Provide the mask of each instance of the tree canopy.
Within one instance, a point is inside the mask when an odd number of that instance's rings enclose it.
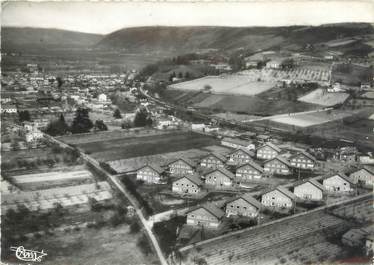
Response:
[[[121,113],[119,109],[115,109],[114,114],[113,112],[113,117],[117,119],[121,119],[122,117]]]
[[[50,135],[53,136],[63,135],[67,133],[69,131],[69,127],[65,120],[64,116],[65,115],[61,114],[59,119],[54,121],[50,122],[45,132]]]
[[[24,111],[19,111],[18,114],[20,123],[21,122],[26,121],[30,121],[31,119],[31,118],[30,114],[28,110],[22,110]]]
[[[152,125],[152,121],[153,122],[151,118],[146,110],[147,109],[140,109],[136,114],[134,120],[134,126],[137,127],[141,127],[148,126]]]
[[[94,125],[92,121],[90,120],[89,115],[89,110],[85,108],[78,108],[76,111],[75,116],[70,129],[73,134],[82,133],[86,133],[90,131],[93,127]]]
[[[95,130],[103,131],[107,131],[108,129],[107,125],[102,121],[104,120],[96,120],[94,128],[95,128]]]

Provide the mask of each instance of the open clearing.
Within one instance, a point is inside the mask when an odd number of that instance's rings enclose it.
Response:
[[[317,112],[313,113],[298,115],[282,117],[277,117],[273,119],[269,119],[275,122],[291,125],[293,125],[299,127],[307,127],[322,124],[336,120],[342,119],[346,117],[348,117],[352,115],[353,114],[349,112],[335,111],[327,112],[329,111],[320,111],[322,112]]]
[[[193,105],[194,107],[211,109],[220,112],[228,112],[226,111],[241,113],[247,113],[253,115],[259,115],[264,116],[278,114],[297,112],[311,110],[316,109],[316,106],[308,103],[286,100],[272,100],[264,99],[258,96],[218,95],[212,95],[211,97],[221,96],[220,100],[212,100],[212,101],[208,98],[201,102]]]
[[[140,233],[136,234],[129,233],[129,225],[121,225],[115,228],[105,227],[98,229],[86,229],[78,231],[66,232],[60,232],[55,235],[49,236],[44,236],[41,238],[26,242],[20,242],[26,249],[41,250],[43,249],[48,255],[44,257],[42,264],[49,265],[114,265],[119,265],[126,264],[130,265],[151,264],[159,264],[157,260],[153,255],[145,256],[141,251],[137,245],[137,241],[139,237]]]
[[[276,82],[268,82],[258,81],[252,76],[248,74],[235,74],[231,75],[209,76],[185,82],[174,84],[168,87],[172,89],[183,90],[191,90],[195,91],[204,90],[208,87],[212,89],[206,89],[213,93],[220,94],[247,95],[249,96],[258,94],[263,92],[275,86]]]
[[[187,158],[191,160],[194,160],[202,157],[210,152],[214,152],[218,154],[225,155],[230,152],[231,149],[220,146],[207,146],[200,149],[189,149],[184,151],[164,153],[155,155],[135,157],[133,158],[125,159],[110,161],[108,163],[116,172],[120,173],[131,172],[136,170],[146,164],[155,164],[163,166],[175,159],[180,157]]]
[[[306,95],[301,97],[298,99],[299,101],[318,105],[327,106],[332,106],[343,103],[348,99],[349,95],[350,94],[337,92],[335,93],[329,93],[324,90],[319,88]]]
[[[129,130],[120,130],[108,132],[108,131],[101,132],[87,133],[80,134],[68,135],[57,137],[59,140],[64,142],[68,144],[82,144],[86,143],[103,141],[119,139],[135,137],[149,136],[154,135],[163,135],[174,132],[170,131],[168,132],[150,129],[148,130],[142,129],[135,129],[137,128]]]
[[[15,175],[10,178],[17,186],[23,190],[33,190],[46,189],[56,187],[66,186],[70,186],[93,182],[93,178],[92,173],[85,169],[77,170],[73,170],[66,168],[58,171],[46,172],[40,172],[31,174]]]
[[[109,161],[141,156],[145,156],[169,152],[174,152],[194,148],[200,148],[206,146],[218,144],[218,140],[212,137],[192,132],[177,131],[172,133],[167,133],[156,135],[150,135],[134,137],[129,137],[118,139],[92,142],[78,145],[78,147],[82,149],[87,153],[92,155],[92,157],[101,161]]]

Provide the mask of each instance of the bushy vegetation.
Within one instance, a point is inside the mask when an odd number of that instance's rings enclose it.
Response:
[[[153,253],[153,250],[146,235],[146,234],[143,233],[141,237],[138,240],[137,245],[145,255],[148,255]]]
[[[45,132],[50,135],[53,136],[65,135],[66,133],[70,132],[74,134],[79,133],[85,133],[90,132],[91,129],[95,127],[96,130],[107,130],[107,128],[103,121],[99,120],[94,124],[89,117],[89,110],[85,108],[77,108],[74,119],[70,127],[68,124],[67,124],[63,115],[61,114],[59,119],[55,121],[50,122]]]
[[[152,215],[154,212],[150,205],[149,204],[138,191],[137,188],[136,184],[130,179],[125,176],[121,180],[122,182],[131,193],[137,200],[139,203],[143,208],[147,216],[148,215]]]
[[[158,240],[160,243],[162,249],[167,255],[171,253],[175,248],[177,243],[177,230],[179,226],[179,230],[185,222],[185,217],[183,216],[176,216],[166,221],[154,223],[153,230],[157,236]]]

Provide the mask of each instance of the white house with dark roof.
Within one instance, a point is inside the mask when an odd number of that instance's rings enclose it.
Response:
[[[350,179],[356,184],[361,184],[367,186],[373,186],[374,182],[374,169],[367,166],[357,170],[350,174]]]
[[[294,193],[298,198],[309,201],[322,201],[324,197],[325,187],[324,189],[323,185],[316,180],[312,179],[311,179],[299,184],[294,185]]]
[[[344,174],[342,173],[336,173],[331,175],[324,178],[323,181],[323,185],[325,189],[329,192],[340,193],[350,192],[353,191],[353,186],[354,184],[352,180]]]
[[[137,170],[136,180],[141,180],[149,184],[157,184],[161,182],[162,178],[163,169],[157,165],[145,165]]]
[[[305,169],[314,169],[317,165],[317,161],[315,157],[308,153],[304,151],[303,151],[291,156],[289,159],[291,165],[296,168]]]
[[[235,181],[238,183],[243,182],[254,180],[262,178],[263,174],[264,174],[264,170],[261,166],[256,163],[252,161],[240,166],[236,169],[235,177]]]
[[[291,165],[286,158],[285,158],[281,156],[277,156],[264,162],[263,166],[264,170],[264,172],[271,174],[285,175],[289,175],[292,174],[292,170]]]
[[[205,228],[211,228],[215,229],[216,228],[220,225],[225,214],[222,210],[215,205],[211,203],[207,203],[196,207],[187,212],[187,216],[186,221],[188,225],[197,226],[202,226]]]
[[[229,200],[226,204],[226,216],[236,215],[237,216],[243,216],[247,217],[256,218],[262,208],[263,207],[261,203],[254,198],[248,194],[244,194],[240,196]]]
[[[241,165],[254,160],[252,159],[255,155],[252,151],[244,149],[239,149],[235,150],[229,154],[229,157],[227,163],[229,165]]]
[[[281,152],[282,150],[278,147],[270,142],[267,142],[262,146],[257,149],[256,156],[258,159],[265,160],[271,159],[278,156]]]
[[[227,188],[232,187],[233,182],[235,177],[235,175],[226,169],[224,168],[217,168],[205,174],[204,173],[205,183],[208,187],[213,187],[216,189],[223,189]]]
[[[271,208],[284,209],[290,209],[294,207],[296,198],[297,198],[294,194],[287,189],[283,187],[277,187],[277,188],[263,194],[261,199],[261,203],[265,206]]]
[[[171,176],[178,176],[185,175],[189,174],[190,175],[194,174],[195,163],[185,158],[179,158],[167,164]]]
[[[172,191],[176,193],[187,194],[196,194],[200,192],[203,184],[203,182],[198,175],[186,175],[177,179],[172,182]]]
[[[227,159],[223,156],[218,154],[212,153],[210,153],[202,158],[200,161],[200,166],[202,167],[215,169],[218,168],[223,168],[225,164],[226,160]]]

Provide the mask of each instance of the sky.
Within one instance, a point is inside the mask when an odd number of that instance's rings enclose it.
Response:
[[[16,2],[2,2],[1,26],[31,27],[54,28],[93,33],[106,34],[125,27],[148,26],[157,25],[180,26],[200,25],[213,26],[274,26],[297,25],[317,25],[329,23],[352,22],[365,22],[374,23],[374,0],[327,0],[323,1],[317,0],[298,0],[288,1],[280,0],[266,1],[262,0],[245,2],[240,0],[233,2],[226,2],[222,0],[199,2],[156,2],[152,1],[142,2],[137,0],[129,2],[109,1],[98,1],[93,2],[84,1],[36,2],[28,2],[24,1]]]

